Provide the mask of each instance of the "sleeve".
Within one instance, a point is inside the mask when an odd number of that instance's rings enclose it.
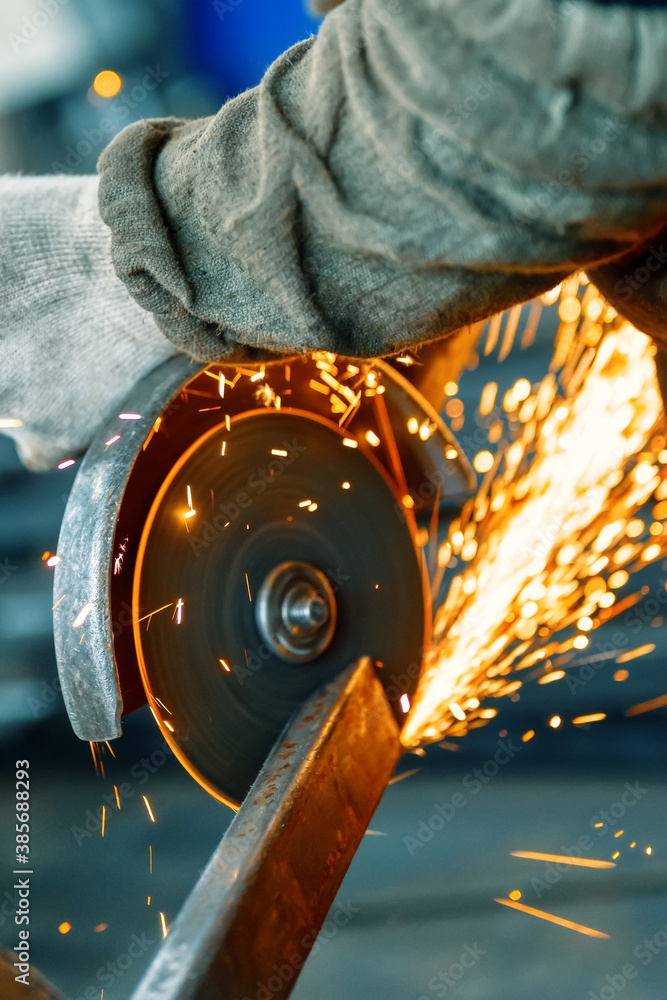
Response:
[[[546,290],[574,270],[612,259],[646,240],[667,219],[667,10],[560,0],[347,0],[326,16],[318,36],[292,47],[270,67],[259,86],[226,103],[215,116],[195,121],[143,121],[127,127],[101,155],[100,213],[112,231],[113,262],[118,276],[176,346],[203,360],[233,358],[240,350],[299,351],[326,349],[350,356],[377,356],[425,342]]]
[[[0,432],[13,437],[23,463],[36,470],[46,470],[85,451],[97,429],[119,406],[136,381],[176,353],[172,344],[166,339],[149,314],[142,310],[113,272],[110,257],[110,234],[98,213],[98,177],[49,175],[44,177],[0,176]]]

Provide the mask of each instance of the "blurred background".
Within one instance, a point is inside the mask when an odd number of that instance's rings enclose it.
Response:
[[[339,895],[352,914],[343,927],[322,937],[295,990],[296,998],[404,1000],[450,996],[466,1000],[591,999],[664,1000],[667,977],[667,909],[665,813],[667,742],[664,707],[628,718],[626,708],[665,694],[665,563],[648,566],[632,584],[646,589],[633,615],[598,628],[590,649],[617,647],[617,655],[596,661],[583,683],[528,684],[498,704],[498,715],[489,726],[400,762],[399,771],[419,771],[388,789]],[[52,643],[50,554],[57,552],[58,529],[77,467],[39,476],[23,470],[8,439],[0,441],[0,943],[11,948],[17,941],[13,915],[13,761],[30,759],[32,795],[32,961],[73,1000],[124,1000],[138,981],[162,938],[162,919],[169,925],[230,820],[231,812],[207,796],[162,748],[162,739],[144,709],[125,720],[125,734],[104,757],[105,775],[96,774],[88,745],[72,735],[59,691]],[[213,114],[224,100],[257,83],[274,56],[319,28],[298,0],[132,0],[24,0],[0,3],[0,172],[93,173],[98,154],[116,132],[135,119],[168,115],[191,117]],[[459,385],[464,414],[473,413],[483,386],[491,377],[499,383],[499,396],[521,376],[536,383],[548,369],[557,317],[546,313],[533,346],[499,364],[495,356],[475,360]],[[570,854],[579,846],[586,856],[608,860],[620,848],[616,869],[599,871],[573,867],[562,870],[509,856],[515,849]],[[610,934],[609,940],[592,938],[497,905],[514,890],[526,903]],[[470,458],[479,448],[479,427],[466,415],[456,435]],[[500,740],[515,749],[493,778],[473,777],[496,753]],[[428,822],[459,791],[467,804],[442,825]],[[130,789],[119,809],[108,807],[105,835],[101,836],[101,808],[124,782]],[[605,722],[573,727],[572,717],[605,712]],[[649,651],[623,665],[623,654],[642,647]],[[155,824],[143,804],[149,795]]]
[[[47,173],[93,173],[100,150],[128,123],[143,118],[166,116],[199,117],[215,113],[223,101],[256,84],[270,63],[287,47],[317,32],[318,22],[308,15],[300,0],[272,3],[265,0],[117,0],[102,3],[95,0],[4,0],[0,5],[0,169],[4,172]],[[104,78],[95,85],[96,75],[106,70],[119,75],[120,81]]]

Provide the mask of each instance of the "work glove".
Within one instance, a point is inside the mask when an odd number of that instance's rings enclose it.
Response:
[[[653,338],[661,350],[667,351],[667,229],[663,229],[631,251],[598,268],[589,270],[590,278],[615,308],[638,328]]]
[[[267,353],[329,350],[346,356],[371,357],[414,348],[546,291],[574,271],[595,269],[622,255],[636,253],[667,219],[667,10],[626,5],[548,0],[347,0],[326,16],[318,36],[292,47],[270,67],[259,86],[226,103],[215,116],[190,122],[171,119],[137,122],[122,131],[101,156],[100,212],[113,233],[110,245],[95,213],[92,179],[17,179],[0,188],[0,337],[15,348],[0,384],[3,416],[23,419],[18,435],[23,454],[37,466],[85,447],[96,427],[134,381],[170,353],[143,307],[151,313],[174,348],[201,360],[257,360]],[[110,272],[109,253],[116,272],[139,305],[134,307]],[[626,305],[614,279],[608,292],[622,312]]]
[[[49,469],[85,450],[98,426],[111,414],[139,378],[177,352],[156,326],[152,316],[138,305],[115,274],[111,262],[109,229],[101,221],[97,205],[98,177],[51,176],[47,177],[0,177],[0,427],[14,438],[22,461],[33,470]]]

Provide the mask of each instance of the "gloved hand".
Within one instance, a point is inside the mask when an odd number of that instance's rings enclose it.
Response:
[[[259,86],[226,103],[215,116],[190,122],[168,119],[137,122],[123,130],[101,155],[100,212],[113,231],[111,245],[96,213],[94,179],[17,179],[0,186],[0,339],[5,348],[0,385],[0,415],[25,420],[16,437],[27,460],[40,467],[86,446],[93,430],[138,378],[171,352],[142,307],[152,312],[175,348],[203,360],[257,360],[264,354],[325,350],[367,358],[415,347],[544,292],[575,270],[593,268],[636,249],[666,222],[667,10],[624,4],[572,3],[565,14],[560,0],[411,0],[347,0],[327,16],[318,35],[290,49],[270,67]],[[112,274],[110,254],[116,270],[139,305],[134,305]]]
[[[598,268],[593,269],[588,272],[591,279],[619,313],[624,316],[635,326],[653,338],[658,348],[655,359],[658,380],[664,404],[667,409],[667,227],[629,252]]]
[[[98,426],[111,414],[138,379],[176,352],[147,313],[134,301],[114,272],[111,262],[109,231],[100,219],[97,203],[98,177],[0,177],[0,418],[21,420],[22,426],[6,430],[15,440],[22,460],[33,469],[47,469],[84,451]]]
[[[613,306],[635,326],[653,338],[662,350],[667,350],[667,227],[629,252],[598,268],[593,269],[588,272],[591,279]]]

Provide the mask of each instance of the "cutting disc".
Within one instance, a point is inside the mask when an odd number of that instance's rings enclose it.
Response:
[[[135,648],[149,704],[168,743],[186,768],[211,794],[233,806],[242,801],[282,729],[305,697],[364,654],[372,657],[398,714],[416,685],[426,629],[427,604],[421,562],[396,489],[382,466],[351,443],[334,424],[309,411],[248,410],[208,430],[177,459],[155,497],[140,538],[133,583],[132,605]]]

